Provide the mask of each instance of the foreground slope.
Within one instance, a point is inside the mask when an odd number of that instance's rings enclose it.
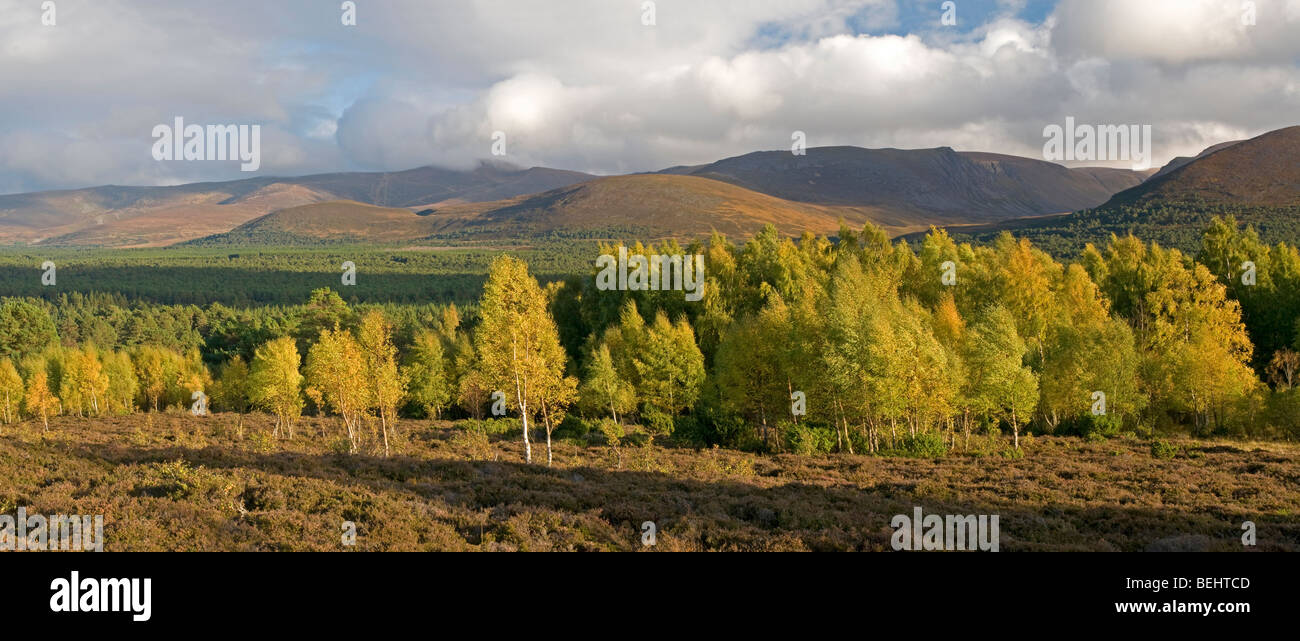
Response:
[[[1300,449],[1273,443],[1267,449],[1184,440],[1175,459],[1154,459],[1148,442],[1124,439],[1097,442],[1057,437],[1022,439],[1024,458],[1002,458],[1007,441],[973,441],[972,452],[937,459],[777,455],[655,446],[626,446],[620,461],[600,439],[569,435],[556,441],[554,467],[524,464],[517,432],[489,437],[446,422],[398,421],[392,456],[338,454],[333,445],[343,428],[337,419],[303,418],[294,441],[271,440],[271,417],[219,415],[199,419],[184,413],[98,419],[56,418],[44,435],[38,421],[5,427],[0,443],[0,514],[22,507],[42,514],[104,514],[107,551],[186,550],[340,550],[340,523],[357,523],[357,550],[639,550],[641,522],[656,522],[658,550],[890,550],[891,518],[920,506],[926,514],[998,514],[1002,551],[1141,550],[1241,550],[1241,523],[1256,522],[1260,551],[1300,551],[1300,527],[1293,515],[1299,500]]]

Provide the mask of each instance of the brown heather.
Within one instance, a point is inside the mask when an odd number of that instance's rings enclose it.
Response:
[[[604,443],[557,442],[554,468],[526,464],[517,434],[488,437],[450,423],[401,420],[394,425],[392,457],[382,458],[377,434],[367,434],[361,453],[349,456],[338,419],[302,418],[295,440],[271,440],[272,417],[247,416],[240,438],[235,414],[198,418],[173,413],[97,419],[52,418],[49,433],[33,420],[0,429],[0,513],[13,514],[20,505],[35,513],[105,514],[106,551],[341,550],[341,522],[354,521],[359,532],[354,550],[641,550],[639,524],[654,520],[658,528],[657,551],[736,550],[889,550],[890,518],[921,505],[927,514],[999,514],[1002,551],[1239,550],[1242,521],[1258,524],[1258,551],[1300,550],[1300,447],[1174,440],[1174,458],[1155,458],[1149,441],[1023,437],[1024,458],[958,453],[937,460],[838,455],[833,457],[763,456],[724,450],[693,450],[659,446],[623,447],[622,469]],[[1005,452],[1009,444],[982,440],[984,451]]]

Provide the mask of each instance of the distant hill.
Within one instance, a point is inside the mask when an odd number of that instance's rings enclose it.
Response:
[[[770,223],[789,236],[808,231],[826,235],[838,232],[840,220],[858,228],[870,219],[891,222],[890,214],[863,207],[839,207],[795,203],[714,180],[695,177],[650,174],[601,178],[543,193],[487,203],[449,203],[420,210],[382,208],[350,201],[321,203],[277,211],[242,225],[231,231],[195,242],[206,243],[297,243],[319,241],[407,242],[433,237],[522,238],[540,234],[596,235],[613,238],[634,235],[647,239],[703,237],[717,231],[732,237],[748,237]]]
[[[0,243],[89,246],[159,246],[201,239],[205,243],[285,242],[308,243],[350,238],[374,242],[431,235],[520,240],[533,233],[558,233],[585,237],[639,234],[686,237],[718,231],[736,237],[748,236],[769,222],[788,234],[837,232],[840,219],[856,227],[870,221],[895,235],[926,229],[933,224],[993,223],[1022,217],[1061,213],[1098,205],[1115,193],[1138,184],[1146,174],[1103,168],[1068,169],[1054,163],[997,154],[956,152],[949,148],[911,150],[828,147],[811,149],[801,157],[787,152],[759,152],[700,166],[675,168],[656,173],[602,178],[578,172],[487,163],[467,171],[427,167],[392,173],[339,173],[290,178],[260,178],[165,187],[114,187],[0,196]],[[377,218],[379,212],[362,206],[409,209],[412,217],[389,211]],[[307,230],[298,221],[311,219],[317,229]]]
[[[1300,125],[1270,132],[1249,140],[1215,145],[1193,159],[1177,159],[1141,185],[1120,192],[1100,207],[1067,215],[1024,219],[986,224],[948,227],[954,235],[981,242],[1005,230],[1028,237],[1055,254],[1068,255],[1078,252],[1086,243],[1103,243],[1111,234],[1124,235],[1131,233],[1142,239],[1193,252],[1199,251],[1200,234],[1214,216],[1233,215],[1240,223],[1254,225],[1266,242],[1300,243]]]
[[[1196,156],[1192,157],[1181,156],[1173,159],[1152,176],[1152,178],[1157,178],[1168,174],[1186,165],[1195,160],[1202,158],[1220,150],[1237,144],[1242,141],[1230,141],[1214,145],[1206,149]]]
[[[1287,206],[1300,204],[1300,125],[1270,132],[1247,141],[1213,147],[1197,158],[1156,176],[1140,185],[1116,194],[1106,205],[1133,205],[1152,202],[1169,203],[1199,202],[1256,206]]]
[[[409,207],[447,202],[489,202],[553,189],[589,180],[596,177],[585,173],[539,167],[524,169],[505,164],[482,163],[471,171],[460,171],[429,166],[393,173],[350,173],[315,175],[290,180],[290,182],[330,193],[341,199],[388,207]]]
[[[447,202],[460,203],[498,200],[566,186],[594,178],[584,173],[542,168],[525,169],[506,165],[485,163],[472,170],[460,171],[429,167],[390,173],[340,173],[291,178],[258,178],[216,183],[199,183],[168,187],[104,187],[0,196],[0,243],[21,243],[63,245],[160,246],[221,233],[273,211],[326,201],[349,200],[372,205],[399,207]]]
[[[242,224],[228,232],[206,239],[224,244],[307,244],[324,241],[386,243],[417,239],[429,235],[429,226],[424,218],[407,209],[380,207],[352,201],[331,201],[282,209]]]
[[[1057,164],[1034,159],[990,153],[957,152],[949,148],[914,150],[825,147],[808,149],[806,155],[796,156],[787,151],[757,152],[701,166],[670,168],[663,173],[711,178],[791,201],[825,205],[870,207],[925,224],[993,222],[1027,216],[1070,212],[1100,205],[1118,191],[1138,185],[1147,175],[1122,169],[1092,168],[1070,169]]]

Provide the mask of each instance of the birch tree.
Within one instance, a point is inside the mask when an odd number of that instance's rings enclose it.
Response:
[[[301,415],[303,404],[301,389],[303,378],[299,370],[300,356],[293,338],[283,337],[271,341],[256,349],[250,372],[250,400],[259,407],[274,414],[277,418],[274,435],[278,436],[281,429],[286,429],[292,441],[294,421]]]
[[[442,340],[439,335],[431,331],[425,330],[417,333],[409,353],[405,361],[405,376],[408,384],[407,395],[409,402],[425,412],[427,418],[438,418],[451,399],[451,385],[448,380],[448,370]]]
[[[23,398],[23,381],[11,359],[7,357],[0,361],[0,406],[3,410],[3,417],[5,424],[10,424],[18,418],[18,410]]]
[[[244,415],[251,408],[250,393],[250,375],[248,366],[240,356],[235,356],[221,369],[221,374],[214,386],[214,400],[225,410],[238,413],[237,433],[242,439]]]
[[[397,351],[392,341],[392,326],[382,312],[373,309],[362,318],[358,331],[357,345],[361,355],[361,373],[366,395],[366,406],[375,413],[380,421],[385,457],[390,454],[389,428],[396,415],[396,407],[404,393],[404,386],[399,376],[396,359]]]
[[[597,411],[609,411],[614,422],[620,423],[620,413],[625,413],[635,407],[636,399],[635,392],[631,384],[621,378],[615,369],[608,345],[602,343],[593,351],[586,368],[586,376],[579,391],[582,404],[589,409]]]
[[[28,413],[41,418],[44,426],[44,430],[48,431],[49,426],[48,419],[49,414],[57,410],[60,400],[50,390],[48,380],[48,374],[43,366],[34,370],[29,379],[24,400]]]
[[[1004,420],[1012,426],[1015,448],[1019,450],[1018,439],[1021,423],[1029,419],[1038,402],[1038,381],[1036,375],[1022,363],[1028,348],[1016,331],[1015,320],[1004,307],[995,306],[987,310],[971,327],[966,358],[968,394],[977,409],[986,416],[995,420]]]
[[[545,294],[522,260],[504,255],[493,262],[480,304],[481,323],[475,334],[476,351],[479,356],[479,370],[489,385],[508,394],[510,406],[519,412],[521,418],[526,461],[531,463],[531,445],[529,439],[530,420],[539,414],[550,381],[562,379],[565,366],[565,358],[555,323],[548,313]]]
[[[306,391],[316,404],[326,411],[330,410],[339,415],[344,424],[352,453],[358,450],[359,425],[360,418],[366,407],[367,387],[360,382],[364,380],[363,363],[359,346],[350,333],[343,330],[323,330],[308,352],[305,369]]]

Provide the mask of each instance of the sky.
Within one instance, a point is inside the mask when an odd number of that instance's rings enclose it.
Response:
[[[356,25],[344,25],[341,0],[0,0],[0,194],[112,184],[151,185],[341,171],[396,171],[426,165],[467,168],[492,157],[493,133],[504,132],[507,163],[613,174],[705,163],[758,150],[790,149],[793,132],[803,132],[809,146],[938,147],[1043,157],[1044,128],[1073,116],[1079,123],[1151,125],[1155,165],[1224,141],[1248,138],[1300,121],[1300,0],[1256,0],[1253,10],[1242,0],[954,0],[945,25],[945,2],[926,0],[655,0],[651,22],[645,0],[355,0]],[[154,127],[180,117],[194,124],[261,126],[261,164],[255,173],[241,172],[238,161],[159,162],[152,155]],[[54,25],[43,24],[52,2]]]

